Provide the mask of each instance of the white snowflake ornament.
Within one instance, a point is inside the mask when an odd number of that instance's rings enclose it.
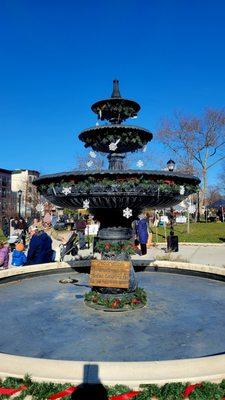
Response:
[[[185,187],[184,186],[180,186],[180,192],[179,190],[180,195],[184,195],[185,191]]]
[[[66,195],[66,196],[71,193],[72,188],[70,187],[65,187],[62,189],[62,193]]]
[[[115,142],[113,142],[109,144],[109,150],[114,151],[116,150],[118,146],[116,145],[119,143],[120,139],[119,139]]]
[[[139,168],[143,166],[144,164],[142,160],[138,160],[136,164],[138,166],[136,167],[140,167]]]
[[[96,153],[94,151],[90,151],[89,154],[90,157],[92,158],[96,158]]]
[[[127,207],[127,208],[123,210],[123,216],[127,218],[127,219],[131,217],[132,215],[132,210]]]
[[[86,164],[89,169],[93,164],[93,160],[92,162],[91,160],[86,163]]]
[[[89,202],[90,204],[89,200],[85,199],[87,200],[83,201],[83,207],[84,209],[88,209],[89,207]]]

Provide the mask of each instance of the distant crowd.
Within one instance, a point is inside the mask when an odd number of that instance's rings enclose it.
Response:
[[[27,220],[21,217],[10,220],[10,230],[7,241],[0,241],[0,269],[6,269],[10,266],[15,267],[20,267],[26,265],[31,265],[47,263],[57,261],[63,261],[65,256],[69,254],[73,256],[78,255],[78,250],[83,250],[91,244],[87,240],[87,232],[93,232],[96,237],[100,224],[90,216],[80,217],[76,220],[70,219],[67,215],[63,215],[59,218],[53,213],[46,213],[44,217],[40,219],[36,218]],[[144,214],[140,214],[137,219],[133,221],[132,225],[133,231],[133,238],[137,251],[141,255],[147,254],[147,244],[149,237],[149,222],[148,217]]]
[[[82,216],[75,220],[71,219],[66,215],[62,215],[59,219],[55,213],[46,213],[44,217],[39,219],[37,218],[26,220],[21,217],[10,220],[10,228],[8,232],[8,237],[7,241],[0,241],[0,269],[7,269],[9,266],[9,259],[11,259],[11,266],[16,267],[46,263],[57,261],[62,261],[65,255],[78,253],[78,246],[81,250],[86,247],[85,230],[88,224],[96,222],[92,220],[90,221]]]

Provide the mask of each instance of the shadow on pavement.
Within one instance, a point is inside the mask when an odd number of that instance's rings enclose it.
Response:
[[[107,392],[105,388],[101,383],[98,376],[98,365],[94,364],[88,364],[84,366],[83,383],[76,387],[75,391],[73,392],[71,396],[71,400],[108,400]],[[88,383],[88,381],[94,382],[92,383]]]

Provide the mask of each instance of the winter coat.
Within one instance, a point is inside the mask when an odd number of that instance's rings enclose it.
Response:
[[[85,233],[85,229],[87,224],[86,224],[85,220],[78,220],[76,224],[76,228],[77,232],[80,232]]]
[[[3,267],[4,269],[8,268],[9,256],[9,247],[7,246],[2,246],[4,247],[0,248],[0,267]]]
[[[12,257],[12,265],[15,266],[23,266],[26,262],[27,259],[26,256],[23,251],[19,251],[15,249],[13,252]]]
[[[52,240],[44,231],[41,232],[33,235],[30,242],[27,256],[27,260],[26,265],[31,265],[35,264],[48,263],[52,261],[53,254],[52,247]]]
[[[142,244],[146,244],[148,240],[148,228],[147,219],[143,218],[144,219],[140,219],[137,224],[137,231],[139,242]]]

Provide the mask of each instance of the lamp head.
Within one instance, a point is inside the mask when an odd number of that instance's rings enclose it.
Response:
[[[167,167],[170,172],[174,172],[173,171],[175,167],[175,163],[171,158],[167,163]]]

